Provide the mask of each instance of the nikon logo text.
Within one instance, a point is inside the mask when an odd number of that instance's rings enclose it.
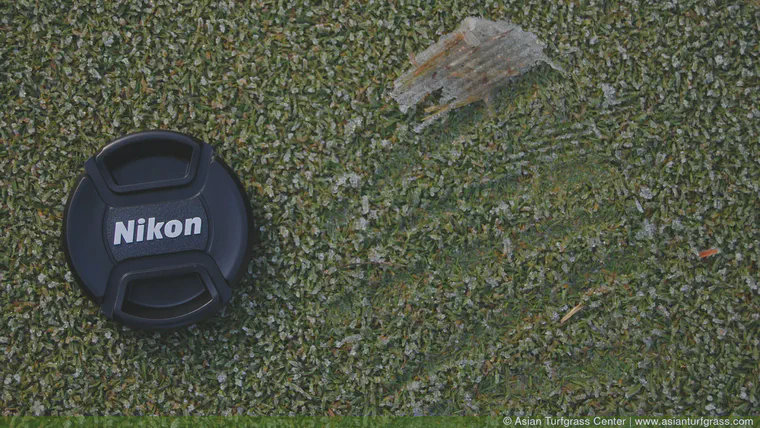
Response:
[[[185,219],[184,223],[179,220],[174,220],[157,222],[153,216],[147,219],[141,218],[137,220],[129,220],[125,223],[120,221],[115,223],[113,246],[119,245],[123,243],[129,244],[135,242],[158,240],[166,238],[176,238],[182,235],[187,236],[201,234],[202,220],[200,217],[196,217]],[[135,229],[135,222],[137,225]]]

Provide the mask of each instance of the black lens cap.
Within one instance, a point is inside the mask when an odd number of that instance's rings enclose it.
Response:
[[[169,131],[149,131],[129,135],[112,142],[85,163],[85,171],[73,187],[64,211],[63,244],[69,266],[86,294],[99,304],[106,317],[136,328],[153,329],[174,328],[193,324],[221,309],[231,299],[232,289],[245,273],[257,235],[253,222],[248,198],[236,175],[214,152],[212,146],[191,136]]]

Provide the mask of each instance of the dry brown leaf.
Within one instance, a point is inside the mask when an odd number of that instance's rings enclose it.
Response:
[[[719,253],[719,250],[717,249],[709,249],[707,250],[701,251],[699,254],[699,258],[703,259],[714,255]]]

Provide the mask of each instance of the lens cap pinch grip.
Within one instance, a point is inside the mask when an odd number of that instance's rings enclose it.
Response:
[[[245,273],[257,236],[247,195],[233,171],[216,155],[210,145],[190,136],[170,131],[149,131],[129,135],[112,142],[85,163],[85,174],[79,177],[70,194],[64,211],[63,244],[68,264],[85,293],[100,306],[104,316],[132,327],[146,329],[166,329],[191,325],[217,312],[230,300],[233,288]]]

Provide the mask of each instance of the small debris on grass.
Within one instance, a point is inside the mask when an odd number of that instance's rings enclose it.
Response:
[[[719,249],[712,249],[704,250],[699,253],[699,258],[702,259],[715,255],[719,253]]]
[[[394,82],[394,89],[391,95],[398,103],[401,111],[405,112],[437,89],[443,90],[439,104],[426,109],[427,117],[414,129],[418,132],[435,120],[444,116],[452,110],[487,98],[497,89],[506,85],[538,64],[545,63],[561,71],[543,52],[543,46],[534,34],[523,30],[518,26],[505,21],[493,21],[471,17],[465,19],[455,31],[444,36],[437,42],[419,54],[409,57],[413,66]]]
[[[572,308],[560,321],[561,325],[568,321],[571,317],[582,309],[584,305],[581,303]]]

